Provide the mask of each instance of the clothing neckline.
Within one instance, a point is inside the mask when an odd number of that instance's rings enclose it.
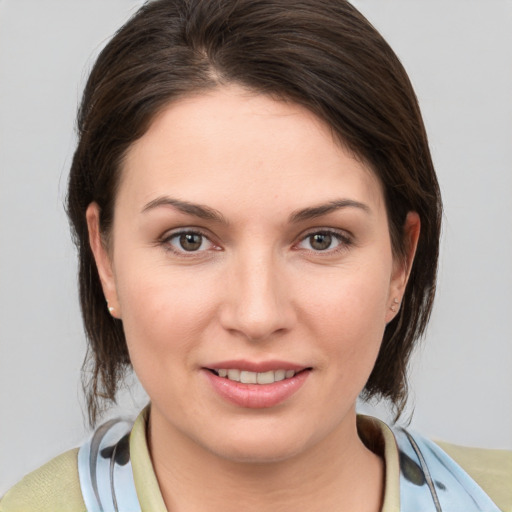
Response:
[[[390,428],[382,421],[374,417],[363,415],[357,415],[357,430],[366,447],[383,458],[385,471],[383,504],[380,512],[400,512],[399,483],[399,460],[398,451],[394,435]],[[151,406],[147,406],[139,415],[134,424],[130,437],[130,448],[135,486],[142,512],[168,512],[164,502],[153,466],[147,440],[147,425]]]

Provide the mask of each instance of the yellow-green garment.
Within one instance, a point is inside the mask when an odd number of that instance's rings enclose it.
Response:
[[[86,512],[80,488],[77,461],[78,448],[62,454],[37,470],[28,475],[9,491],[0,501],[0,512]],[[457,463],[461,465],[492,499],[503,512],[512,512],[512,452],[501,450],[487,450],[461,447],[444,443],[438,443]],[[130,452],[136,489],[142,512],[167,512],[152,465],[146,440],[147,408],[136,419],[130,438]],[[367,445],[372,446],[384,456],[386,471],[385,490],[382,512],[400,512],[399,469],[399,455],[394,436],[388,426],[377,419],[364,416],[358,416],[358,428],[361,436]]]

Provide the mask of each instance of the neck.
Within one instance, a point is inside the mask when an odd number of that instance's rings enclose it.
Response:
[[[355,410],[346,425],[302,452],[282,460],[266,462],[244,462],[229,460],[203,448],[180,432],[165,427],[157,414],[151,414],[148,432],[150,453],[164,501],[169,512],[206,512],[222,510],[226,512],[237,512],[241,509],[247,512],[266,510],[285,511],[296,509],[306,510],[376,512],[381,508],[383,492],[384,468],[383,461],[364,446],[357,433]]]

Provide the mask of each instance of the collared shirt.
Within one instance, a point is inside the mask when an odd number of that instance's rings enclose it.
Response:
[[[77,448],[61,455],[27,476],[7,493],[0,503],[0,512],[53,512],[61,510],[68,512],[85,512],[86,508],[81,493],[77,465]],[[457,462],[463,466],[504,512],[512,512],[512,452],[498,450],[485,450],[465,448],[439,443],[446,452]],[[375,418],[364,416],[358,416],[358,430],[361,438],[371,450],[383,457],[385,464],[385,479],[383,504],[381,512],[400,512],[400,470],[399,455],[394,434],[386,424]],[[147,442],[147,422],[149,411],[147,407],[138,417],[133,426],[129,442],[131,461],[135,486],[142,512],[167,512],[152,464]]]

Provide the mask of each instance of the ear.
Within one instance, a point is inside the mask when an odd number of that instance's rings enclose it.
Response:
[[[101,235],[100,226],[100,209],[97,203],[93,202],[88,207],[86,211],[86,219],[88,228],[89,240],[90,245],[95,261],[105,297],[107,304],[106,304],[112,316],[116,318],[121,318],[121,311],[118,299],[116,286],[111,257]]]
[[[388,309],[386,315],[386,322],[388,323],[395,317],[399,310],[400,306],[410,274],[419,238],[421,226],[420,218],[417,212],[411,211],[407,215],[403,228],[403,232],[405,251],[404,257],[395,259],[392,278],[390,284],[388,300]]]

